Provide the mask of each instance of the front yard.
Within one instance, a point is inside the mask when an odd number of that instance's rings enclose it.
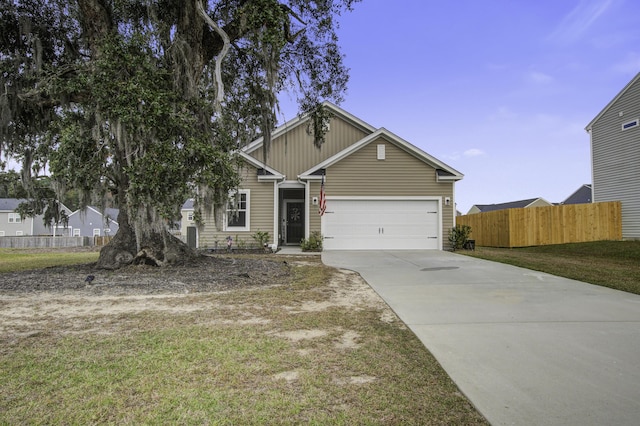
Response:
[[[476,247],[475,251],[459,250],[458,253],[536,270],[560,276],[616,289],[640,295],[640,241],[601,241],[599,242],[553,245],[510,249],[500,248]]]

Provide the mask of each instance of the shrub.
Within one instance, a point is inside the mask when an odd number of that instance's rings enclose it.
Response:
[[[318,231],[313,231],[308,239],[303,239],[300,244],[303,252],[311,251],[314,252],[318,252],[322,251],[322,236]]]
[[[449,232],[448,239],[451,244],[453,250],[461,249],[465,247],[465,245],[469,239],[469,235],[472,233],[470,225],[461,225],[457,224],[454,228],[451,228]]]
[[[268,244],[269,240],[269,232],[265,231],[261,231],[259,230],[252,234],[252,237],[256,243],[257,243],[258,247],[263,248]]]

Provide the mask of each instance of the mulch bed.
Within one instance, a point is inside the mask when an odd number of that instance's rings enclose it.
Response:
[[[289,266],[284,260],[220,255],[202,255],[184,265],[158,267],[143,265],[133,265],[113,271],[95,269],[95,263],[80,265],[48,268],[37,270],[0,274],[0,293],[69,292],[91,295],[103,295],[107,294],[124,295],[211,292],[288,283],[290,275]]]

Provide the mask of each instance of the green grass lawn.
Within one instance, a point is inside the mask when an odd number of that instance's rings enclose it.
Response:
[[[99,251],[69,251],[61,250],[57,251],[52,249],[47,250],[33,249],[8,249],[0,248],[0,273],[26,270],[39,269],[54,266],[59,266],[89,263],[97,261],[99,255]]]
[[[638,294],[640,294],[640,241],[602,241],[596,242],[555,245],[508,249],[502,248],[477,247],[475,251],[460,250],[458,253],[527,268],[577,280]]]

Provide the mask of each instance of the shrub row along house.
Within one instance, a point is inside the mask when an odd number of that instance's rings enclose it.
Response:
[[[319,147],[314,146],[313,128],[309,116],[299,116],[274,130],[268,157],[263,159],[263,138],[255,140],[243,148],[239,154],[243,159],[242,182],[233,198],[221,224],[217,227],[213,218],[206,218],[200,228],[188,218],[190,204],[185,205],[183,217],[183,233],[200,248],[212,248],[224,246],[230,237],[235,244],[250,243],[257,232],[268,232],[270,245],[297,245],[315,233],[322,235],[325,249],[443,249],[449,229],[455,225],[455,183],[464,177],[461,173],[384,128],[375,128],[331,103],[324,103],[331,117],[326,126],[325,142]]]
[[[0,237],[8,236],[49,236],[53,235],[60,236],[114,236],[118,229],[117,216],[119,210],[107,208],[102,213],[98,208],[89,206],[82,210],[72,211],[63,205],[63,209],[68,218],[68,222],[48,225],[44,223],[43,216],[39,215],[34,217],[22,217],[16,211],[19,205],[27,200],[10,198],[2,198],[0,202]]]

